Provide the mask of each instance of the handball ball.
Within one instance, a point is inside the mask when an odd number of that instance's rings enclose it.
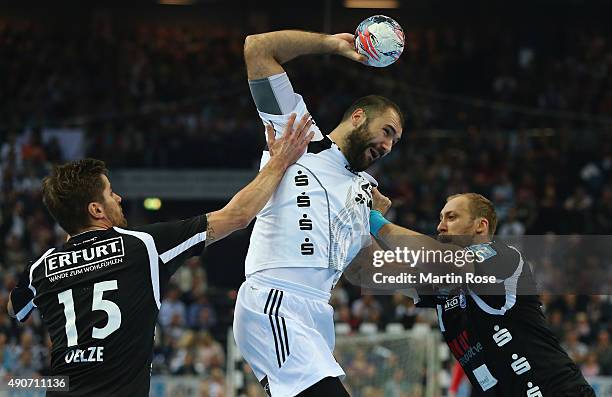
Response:
[[[402,27],[392,18],[382,15],[376,15],[363,20],[358,26],[355,33],[355,45],[357,52],[367,57],[367,64],[376,67],[385,67],[393,63],[398,59],[402,52],[404,47],[404,33]]]

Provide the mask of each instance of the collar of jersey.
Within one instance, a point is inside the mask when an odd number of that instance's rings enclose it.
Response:
[[[327,137],[331,142],[331,150],[333,159],[337,161],[348,173],[352,175],[358,176],[360,175],[359,171],[353,170],[345,156],[342,152],[337,144],[327,136]]]
[[[94,232],[102,232],[107,230],[109,229],[99,228],[95,228],[97,229],[93,229],[82,232],[75,235],[70,236],[69,240],[65,243],[68,244],[73,244],[80,241],[86,240],[86,239],[91,237]]]

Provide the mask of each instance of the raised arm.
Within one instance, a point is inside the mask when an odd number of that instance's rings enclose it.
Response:
[[[308,144],[313,137],[313,133],[309,132],[312,122],[308,114],[304,115],[294,131],[293,125],[296,117],[294,113],[289,120],[283,136],[276,140],[273,127],[269,125],[266,128],[271,158],[255,179],[233,197],[227,205],[221,209],[207,214],[207,223],[206,246],[227,236],[233,232],[247,227],[272,196],[282,179],[287,168],[303,155]]]
[[[249,80],[261,79],[285,72],[281,65],[301,55],[316,54],[334,54],[343,56],[358,62],[366,62],[366,57],[356,52],[353,42],[354,36],[349,33],[343,33],[331,35],[301,31],[285,30],[247,36],[244,46],[244,55]]]

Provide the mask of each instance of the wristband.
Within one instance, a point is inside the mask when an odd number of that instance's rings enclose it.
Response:
[[[383,226],[390,223],[382,214],[379,210],[370,210],[370,232],[376,237],[378,237],[378,233]]]

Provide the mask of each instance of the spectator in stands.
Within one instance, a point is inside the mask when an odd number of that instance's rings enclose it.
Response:
[[[610,334],[607,330],[603,329],[598,332],[596,349],[595,350],[597,354],[597,359],[599,364],[600,370],[600,375],[612,375],[612,346],[610,343]]]
[[[598,376],[600,373],[600,367],[598,363],[597,356],[596,352],[589,352],[586,356],[584,363],[581,366],[581,370],[584,376],[589,377]]]
[[[414,301],[403,294],[398,292],[392,295],[392,316],[389,320],[389,322],[394,322],[401,323],[406,330],[412,328],[416,321],[418,315],[423,311],[414,305]]]
[[[29,350],[23,350],[19,355],[19,359],[12,371],[11,376],[18,378],[34,378],[40,376],[38,369],[33,362],[32,357],[32,352]]]
[[[215,341],[209,333],[204,331],[198,333],[195,349],[196,361],[202,363],[207,368],[220,368],[224,366],[225,356],[223,348],[219,342]]]
[[[405,377],[404,370],[399,368],[397,368],[394,372],[392,377],[385,383],[384,388],[384,397],[402,397],[404,391],[409,390],[409,383]]]
[[[576,331],[570,328],[566,330],[564,341],[562,344],[562,346],[566,351],[572,360],[578,364],[582,364],[585,358],[588,353],[588,349],[586,345],[579,341]]]
[[[354,357],[349,362],[348,366],[346,366],[346,371],[347,377],[351,379],[351,384],[356,387],[360,387],[364,385],[369,385],[373,384],[372,380],[376,374],[376,367],[368,360],[364,351],[362,350],[356,349]]]
[[[585,233],[589,231],[588,228],[590,223],[588,218],[589,212],[593,204],[592,198],[587,193],[584,188],[578,186],[574,191],[572,195],[565,200],[564,207],[567,212],[569,219],[569,226],[571,231]]]
[[[165,298],[162,302],[158,318],[161,325],[165,327],[170,326],[171,322],[176,326],[181,326],[185,324],[186,316],[186,310],[185,305],[179,298],[179,289],[173,285],[169,287]]]
[[[225,385],[225,377],[223,371],[219,368],[213,368],[211,371],[209,385],[208,395],[211,397],[222,397],[226,396]]]
[[[203,263],[198,256],[189,258],[186,262],[184,266],[181,266],[174,276],[175,282],[180,291],[184,294],[187,294],[196,301],[197,297],[205,293],[207,288],[206,281],[207,278]]]
[[[380,303],[375,299],[373,295],[366,294],[368,295],[364,295],[353,302],[351,309],[352,316],[359,322],[372,323],[378,323],[381,317],[382,311],[382,307]]]
[[[174,356],[170,362],[170,368],[173,374],[180,375],[190,375],[203,374],[205,370],[204,364],[197,365],[194,356],[194,352],[196,344],[196,337],[194,331],[185,331],[177,343],[177,348],[174,352]]]
[[[510,208],[507,214],[507,218],[502,224],[499,230],[498,235],[501,237],[516,236],[520,236],[525,234],[525,227],[522,222],[517,219],[517,212],[515,208]]]
[[[189,327],[196,330],[209,330],[216,326],[217,322],[217,316],[213,306],[209,303],[207,295],[203,293],[196,294],[196,300],[189,307],[187,315],[187,322]]]

